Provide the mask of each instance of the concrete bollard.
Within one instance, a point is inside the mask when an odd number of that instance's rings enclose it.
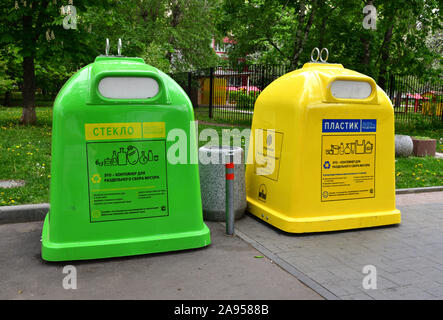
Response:
[[[410,136],[404,135],[395,135],[395,155],[398,156],[407,157],[411,155],[413,150],[413,142]]]
[[[226,147],[212,146],[210,147],[203,147],[199,148],[199,165],[200,179],[203,213],[203,219],[211,221],[226,221],[226,169],[225,164],[229,162],[229,154],[232,150],[234,161],[234,174],[235,178],[233,183],[234,207],[235,219],[239,219],[243,216],[246,209],[245,172],[244,157],[244,152],[242,148],[238,147]]]

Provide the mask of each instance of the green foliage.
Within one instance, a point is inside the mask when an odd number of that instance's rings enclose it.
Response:
[[[0,92],[10,91],[15,89],[16,90],[18,89],[18,85],[22,82],[21,72],[20,71],[21,69],[22,59],[18,53],[18,48],[12,44],[6,45],[0,50]]]
[[[1,57],[0,58],[0,92],[8,91],[12,89],[14,82],[9,76],[7,73],[7,64],[5,60]]]
[[[55,96],[64,84],[74,72],[73,70],[68,70],[66,66],[62,65],[56,65],[49,63],[42,62],[40,65],[40,63],[35,66],[37,88],[39,88],[44,96],[51,97],[55,97]]]
[[[101,53],[104,52],[105,37],[110,39],[112,54],[117,54],[117,42],[120,37],[123,42],[123,55],[132,56],[142,56],[146,62],[166,72],[196,69],[218,64],[218,59],[210,46],[213,34],[216,32],[212,23],[213,7],[215,0],[205,1],[203,5],[200,0],[179,1],[153,0],[132,0],[130,1],[113,1],[112,8],[89,7],[84,16],[84,22],[91,30],[90,41],[101,44]]]
[[[0,2],[0,43],[4,49],[0,49],[0,91],[10,90],[16,84],[15,90],[23,86],[23,57],[32,57],[35,62],[36,87],[46,94],[53,95],[73,73],[90,62],[105,51],[105,39],[109,37],[111,46],[110,54],[117,54],[117,42],[120,37],[123,43],[122,54],[128,56],[141,56],[149,63],[166,72],[181,70],[195,69],[217,64],[219,60],[210,46],[212,36],[216,33],[212,21],[214,12],[213,7],[216,0],[205,1],[203,5],[200,0],[179,1],[155,0],[97,0],[93,1],[77,0],[73,3],[77,14],[77,29],[64,29],[62,24],[66,15],[61,14],[61,7],[69,4],[51,0],[33,1],[13,1],[9,0]]]
[[[252,91],[248,93],[244,90],[238,90],[236,91],[229,91],[228,96],[229,94],[229,102],[232,104],[236,104],[234,105],[238,108],[245,109],[253,109],[254,107],[255,102],[258,97],[259,93],[257,91],[257,93]]]
[[[144,52],[141,56],[147,64],[154,66],[157,68],[166,72],[170,70],[171,68],[170,62],[165,55],[165,51],[160,44],[156,43],[157,42],[152,42],[145,48]]]
[[[0,1],[0,92],[22,90],[27,79],[23,79],[23,57],[33,57],[35,61],[35,75],[36,89],[50,96],[56,93],[63,84],[75,71],[89,63],[97,56],[104,53],[105,39],[110,38],[111,54],[117,54],[117,42],[120,37],[123,41],[122,55],[143,57],[146,62],[168,73],[200,69],[228,63],[223,59],[218,58],[210,46],[212,39],[220,40],[227,35],[234,40],[234,45],[228,49],[231,62],[282,64],[297,68],[310,59],[312,47],[328,47],[330,54],[329,62],[341,63],[346,67],[370,75],[380,83],[385,82],[387,73],[403,75],[413,74],[425,80],[441,81],[442,67],[442,13],[440,1],[434,0],[379,0],[371,1],[349,0],[304,1],[270,0],[184,0],[75,0],[74,4],[77,10],[77,29],[64,29],[62,25],[64,17],[60,12],[60,6],[70,3],[50,0],[19,0]],[[365,4],[372,2],[377,9],[377,21],[376,30],[365,30],[362,25],[364,15],[362,11]],[[30,25],[24,25],[25,18],[30,18]],[[242,97],[239,101],[247,101],[248,97]],[[425,126],[418,119],[417,126]]]
[[[217,27],[223,33],[232,37],[237,44],[231,49],[230,56],[234,60],[240,57],[246,57],[253,63],[292,64],[293,68],[297,68],[310,59],[311,50],[315,47],[328,47],[330,54],[329,62],[341,63],[346,67],[369,75],[377,79],[389,72],[400,74],[412,74],[425,78],[437,78],[442,74],[441,35],[442,10],[440,2],[435,0],[392,1],[388,0],[370,1],[351,0],[301,1],[269,0],[250,0],[246,1],[226,0],[219,5],[220,14],[217,20]],[[377,10],[377,19],[376,30],[364,30],[362,23],[364,16],[363,7],[372,1]]]

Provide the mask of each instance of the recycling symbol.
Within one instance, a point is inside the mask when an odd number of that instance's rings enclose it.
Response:
[[[331,166],[329,161],[325,161],[323,166],[325,169],[329,169]]]
[[[95,175],[94,173],[91,179],[91,180],[94,184],[96,183],[100,183],[101,181],[101,177],[100,175],[96,173]]]
[[[93,218],[100,218],[101,214],[100,210],[93,210],[92,213]]]

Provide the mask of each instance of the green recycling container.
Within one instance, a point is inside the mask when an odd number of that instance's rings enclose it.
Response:
[[[45,219],[42,234],[42,259],[49,261],[58,261],[105,258],[171,251],[202,247],[210,244],[210,231],[203,221],[198,168],[198,162],[190,159],[192,152],[187,152],[187,162],[168,161],[168,149],[177,143],[175,137],[168,139],[168,133],[172,130],[178,130],[187,136],[188,150],[197,152],[197,145],[192,105],[187,95],[175,81],[161,71],[144,63],[143,59],[111,56],[98,56],[95,61],[74,74],[60,91],[54,103],[53,118],[52,157],[50,196],[50,210]]]

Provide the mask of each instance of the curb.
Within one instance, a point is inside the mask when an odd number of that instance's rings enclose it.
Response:
[[[0,224],[13,223],[27,222],[36,221],[43,221],[46,215],[49,210],[49,203],[44,203],[42,204],[17,205],[15,206],[6,206],[0,207]]]
[[[6,206],[0,206],[0,224],[12,223],[16,223],[36,221],[43,221],[45,217],[49,210],[49,203],[43,203],[41,204],[30,204],[26,205]],[[443,191],[443,186],[433,186],[435,187],[412,188],[400,189],[396,189],[396,194],[406,194]]]
[[[443,186],[436,186],[432,187],[428,187],[414,188],[396,189],[396,194],[408,194],[415,193],[434,192],[443,191]]]

